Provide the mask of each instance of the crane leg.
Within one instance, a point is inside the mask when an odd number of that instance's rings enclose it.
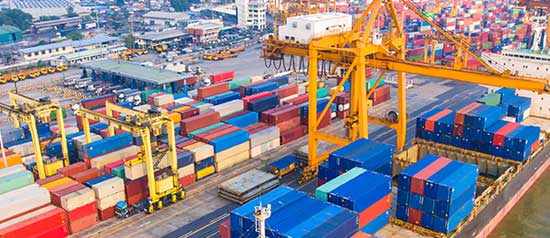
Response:
[[[317,170],[317,144],[318,140],[316,136],[317,129],[315,125],[317,124],[317,98],[318,58],[318,50],[311,48],[309,50],[309,80],[308,91],[309,95],[308,118],[308,165],[304,169],[303,176],[301,182],[308,180],[316,174]]]
[[[406,100],[406,78],[404,72],[398,72],[398,110],[399,114],[398,114],[397,137],[397,151],[403,151],[405,146],[406,138],[407,123]]]

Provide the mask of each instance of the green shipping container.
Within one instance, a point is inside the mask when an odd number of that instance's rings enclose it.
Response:
[[[125,179],[125,176],[124,165],[122,165],[117,167],[116,167],[112,169],[112,175],[119,177],[123,179]]]
[[[477,102],[491,106],[496,106],[500,104],[501,100],[501,94],[495,93],[491,93],[484,96],[477,100]]]
[[[155,93],[161,92],[161,90],[159,89],[149,89],[151,90],[147,90],[143,92],[142,92],[141,96],[143,101],[146,101],[148,97]]]
[[[22,171],[0,178],[0,194],[3,194],[31,184],[34,183],[34,178],[32,172],[25,170],[26,171]]]
[[[56,116],[57,115],[56,112],[52,112],[54,111],[50,112],[50,117],[52,120],[56,120],[57,119]],[[62,108],[62,114],[65,119],[66,116],[66,109],[64,108]]]
[[[245,84],[247,84],[251,82],[251,78],[247,77],[243,78],[239,78],[229,81],[229,86],[230,90],[235,89]]]
[[[493,45],[493,43],[489,41],[490,42],[487,42],[482,44],[482,49],[491,49]]]
[[[328,201],[328,193],[332,191],[342,185],[361,174],[365,172],[366,170],[361,168],[355,167],[347,172],[342,174],[335,178],[329,181],[316,189],[315,193],[315,197],[324,201]]]
[[[319,88],[317,91],[317,98],[322,98],[327,96],[328,94],[328,89],[326,88]]]
[[[412,60],[419,60],[423,59],[424,55],[422,54],[416,54],[418,55],[413,55],[407,56],[407,59]]]
[[[369,90],[373,88],[378,78],[378,76],[372,78],[367,80],[367,87]],[[385,84],[385,77],[382,77],[377,86],[381,86]]]
[[[224,125],[226,123],[220,122],[219,122],[212,125],[193,131],[188,134],[189,138],[193,139],[195,135],[208,131],[213,129]]]

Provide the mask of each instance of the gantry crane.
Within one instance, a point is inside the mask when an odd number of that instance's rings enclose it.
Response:
[[[435,49],[436,43],[450,42],[449,40],[443,36],[439,34],[425,34],[424,55],[424,63],[431,64],[435,64]],[[456,56],[454,60],[454,65],[462,65],[464,68],[467,64],[468,57],[461,48],[456,48]],[[464,37],[461,33],[455,36],[463,42],[466,42]],[[469,44],[463,46],[470,48],[469,47]]]
[[[529,78],[512,76],[510,70],[493,68],[482,59],[469,50],[464,40],[454,38],[451,34],[446,32],[419,11],[415,4],[408,0],[401,0],[406,6],[457,47],[467,56],[474,57],[485,69],[484,71],[477,69],[467,69],[464,64],[459,63],[452,66],[446,66],[407,61],[405,57],[406,52],[405,43],[405,35],[398,19],[398,14],[392,0],[373,0],[361,17],[354,25],[351,31],[317,38],[306,44],[288,42],[273,37],[263,42],[263,48],[262,57],[268,60],[283,60],[285,55],[308,57],[309,96],[308,125],[308,162],[303,172],[302,182],[316,175],[318,165],[326,159],[330,153],[344,145],[358,138],[368,138],[368,122],[379,123],[397,131],[397,151],[402,151],[405,145],[407,124],[406,111],[406,86],[405,73],[410,73],[471,83],[528,90],[543,93],[550,93],[550,84],[548,79]],[[337,87],[342,91],[344,82],[350,80],[351,84],[350,99],[350,112],[345,124],[348,131],[348,138],[343,138],[318,131],[317,127],[335,99],[336,94],[332,95],[328,103],[319,116],[317,114],[317,98],[318,60],[328,61],[334,63],[336,67],[346,69],[345,74]],[[398,117],[397,124],[369,117],[368,110],[371,104],[368,100],[366,85],[365,70],[367,66],[382,69],[378,82],[387,70],[396,71],[398,80]],[[373,30],[375,22],[382,9],[385,5],[385,11],[391,16],[392,28],[389,34],[382,36]],[[338,145],[321,155],[317,155],[317,144],[320,139]],[[369,93],[375,90],[376,86]]]
[[[51,120],[51,112],[55,113],[61,139],[62,153],[65,166],[69,165],[69,160],[66,136],[64,125],[64,121],[61,107],[58,103],[54,103],[46,99],[37,100],[15,92],[11,91],[8,93],[11,105],[0,104],[0,112],[11,117],[16,128],[20,127],[22,121],[28,124],[32,140],[36,163],[36,168],[38,176],[41,179],[54,174],[47,174],[44,165],[42,154],[42,150],[38,134],[37,127],[37,122],[44,122],[49,123]]]
[[[164,204],[176,201],[179,196],[182,200],[186,195],[178,180],[177,165],[177,160],[174,125],[172,121],[164,115],[158,114],[150,114],[119,106],[106,101],[106,107],[108,115],[104,115],[85,108],[79,107],[75,108],[75,113],[83,118],[83,127],[86,142],[90,143],[90,129],[89,120],[96,120],[106,123],[109,127],[109,133],[111,136],[115,134],[115,129],[121,129],[140,136],[143,142],[142,153],[142,158],[145,164],[149,191],[149,197],[150,205],[147,210],[151,213],[155,210],[154,205],[157,205],[157,209],[162,209]],[[155,157],[151,143],[151,135],[160,135],[164,129],[167,129],[168,139],[168,149],[164,151],[168,154],[171,169],[168,177],[161,179],[155,179],[155,165],[157,161],[164,158],[164,154]],[[119,119],[112,116],[115,111],[123,114],[127,117],[125,121]]]
[[[550,1],[548,0],[518,0],[518,5],[523,6],[524,6],[529,9],[531,9],[540,10],[542,14],[546,13],[547,18],[546,23],[546,32],[545,45],[545,49],[548,50],[550,49]]]

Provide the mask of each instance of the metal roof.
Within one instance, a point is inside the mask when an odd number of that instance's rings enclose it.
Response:
[[[63,55],[62,57],[69,61],[72,60],[77,60],[83,58],[101,55],[104,54],[108,54],[109,52],[110,51],[105,48],[100,48],[96,49],[93,49],[81,51]]]
[[[153,41],[157,41],[174,38],[184,36],[188,34],[179,30],[173,30],[171,31],[159,32],[147,33],[136,37],[145,40]]]
[[[107,59],[103,60],[99,60],[88,62],[81,64],[82,67],[85,67],[90,69],[122,76],[123,77],[137,80],[158,85],[165,84],[182,80],[193,77],[192,75],[187,73],[181,74],[171,71],[149,66],[143,66],[139,64],[122,60]]]
[[[103,35],[99,35],[92,38],[78,41],[75,41],[69,40],[57,43],[55,43],[44,45],[33,47],[31,47],[19,50],[21,52],[26,54],[36,52],[64,47],[70,46],[77,47],[82,47],[103,43],[113,42],[117,40],[119,38]]]
[[[188,19],[190,18],[188,14],[180,12],[173,12],[155,11],[151,11],[143,15],[143,18],[149,18],[166,19],[181,20]]]
[[[64,47],[72,46],[72,42],[70,41],[62,41],[64,42],[55,43],[44,45],[26,48],[24,49],[20,49],[19,51],[26,54],[31,53],[38,52],[40,51],[54,49]]]
[[[97,36],[87,39],[85,39],[77,41],[73,41],[73,47],[82,47],[97,44],[113,42],[118,40],[118,38],[105,35],[97,35]]]

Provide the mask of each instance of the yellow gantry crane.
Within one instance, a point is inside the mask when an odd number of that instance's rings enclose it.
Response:
[[[467,69],[460,59],[452,66],[437,65],[418,62],[406,61],[405,34],[398,18],[398,14],[392,0],[373,0],[361,17],[354,25],[352,31],[317,38],[306,44],[289,42],[277,39],[277,34],[263,42],[263,48],[262,57],[268,60],[283,60],[285,56],[293,56],[308,57],[309,96],[308,125],[308,160],[303,172],[302,182],[315,176],[319,165],[335,150],[358,138],[368,138],[368,122],[382,124],[397,131],[397,151],[403,151],[405,145],[407,124],[406,101],[406,84],[405,73],[410,73],[471,83],[528,90],[543,93],[550,93],[550,83],[548,79],[529,78],[512,76],[509,70],[493,68],[482,59],[469,50],[464,40],[455,38],[429,19],[410,0],[400,0],[411,10],[425,21],[429,23],[432,28],[455,45],[465,55],[461,57],[474,57],[486,70]],[[318,131],[317,127],[335,99],[336,94],[332,95],[328,103],[319,116],[317,114],[317,99],[318,63],[319,59],[333,63],[335,68],[346,69],[345,74],[337,87],[342,91],[344,83],[349,80],[351,84],[350,99],[350,112],[345,124],[348,131],[348,138],[343,138]],[[383,70],[375,85],[377,85],[387,70],[396,71],[398,82],[398,118],[397,123],[390,122],[371,117],[367,113],[372,104],[368,100],[365,70],[367,66]],[[374,30],[376,20],[383,9],[391,16],[392,26],[390,33],[384,36]],[[317,144],[320,139],[338,145],[321,155],[317,155]],[[368,94],[372,94],[376,86]]]
[[[10,91],[8,93],[11,105],[0,104],[0,113],[7,115],[11,117],[16,128],[19,128],[23,122],[28,124],[32,140],[36,163],[36,168],[39,179],[42,179],[56,173],[47,173],[42,156],[42,150],[38,134],[37,127],[37,122],[45,122],[49,123],[51,120],[50,116],[53,111],[56,115],[56,118],[59,129],[59,133],[61,137],[61,142],[63,158],[65,166],[69,165],[69,157],[68,153],[66,135],[64,127],[64,121],[61,106],[48,100],[38,100]],[[56,172],[58,170],[52,170]]]
[[[107,116],[82,107],[77,107],[75,113],[83,118],[83,128],[87,144],[91,141],[89,120],[96,120],[106,123],[109,127],[109,133],[112,137],[115,133],[115,129],[121,129],[140,136],[143,142],[142,153],[142,158],[146,166],[150,205],[147,210],[151,213],[155,210],[154,205],[156,205],[158,209],[162,209],[163,204],[176,201],[179,196],[182,200],[185,196],[185,192],[179,183],[177,169],[177,157],[175,141],[175,131],[173,122],[164,115],[158,114],[150,114],[119,106],[110,102],[106,102]],[[160,135],[165,128],[168,135],[168,147],[167,151],[169,158],[171,171],[167,177],[160,179],[155,178],[155,164],[158,163],[155,159],[151,142],[151,136]],[[126,121],[121,120],[113,117],[113,112],[120,112],[126,116]],[[158,159],[164,159],[161,155]]]

